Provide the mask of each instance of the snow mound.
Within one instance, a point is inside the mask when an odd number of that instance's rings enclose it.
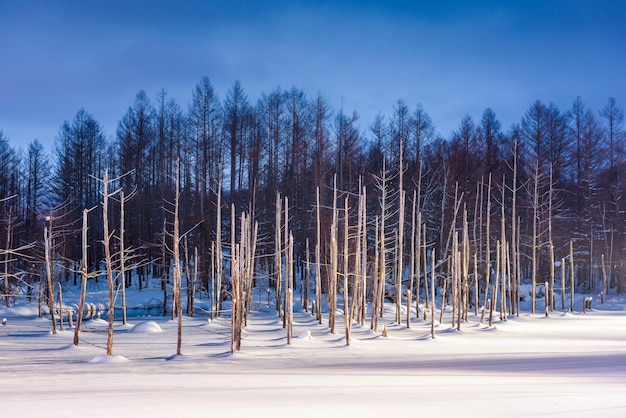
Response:
[[[147,321],[136,324],[128,332],[143,333],[158,333],[163,331],[161,327],[154,321]]]
[[[3,310],[3,314],[8,317],[33,317],[38,316],[38,311],[36,306],[15,306],[13,307],[7,308]]]
[[[106,364],[117,363],[123,363],[128,361],[129,360],[125,357],[120,355],[114,355],[110,356],[104,355],[99,355],[94,358],[89,362],[92,363],[102,363]]]
[[[297,338],[303,340],[310,340],[312,339],[311,335],[311,331],[309,330],[308,330],[299,334]]]

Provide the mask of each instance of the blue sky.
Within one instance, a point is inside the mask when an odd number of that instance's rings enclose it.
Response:
[[[190,102],[192,89],[204,75],[209,77],[221,98],[238,78],[252,103],[278,86],[287,89],[294,85],[312,97],[320,91],[334,108],[361,114],[360,127],[365,132],[378,112],[390,117],[395,102],[402,98],[412,110],[420,102],[442,136],[448,137],[467,113],[478,121],[486,107],[492,107],[505,130],[518,121],[535,100],[553,102],[566,111],[578,95],[592,110],[599,110],[612,95],[622,109],[626,103],[626,0],[422,1],[96,1],[22,1],[0,0],[0,128],[15,147],[24,147],[36,137],[50,150],[63,120],[72,120],[79,108],[85,108],[102,124],[108,136],[113,137],[118,123],[139,90],[145,90],[153,101],[162,87],[185,109]]]

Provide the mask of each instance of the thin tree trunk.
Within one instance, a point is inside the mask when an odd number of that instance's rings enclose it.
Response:
[[[351,319],[349,305],[349,281],[348,279],[349,271],[348,233],[349,235],[348,202],[347,196],[344,201],[344,222],[343,259],[343,299],[344,321],[345,329],[346,345],[350,345]]]
[[[218,318],[221,314],[222,306],[222,287],[223,265],[222,229],[221,206],[221,180],[218,184],[216,211],[216,242],[215,247],[216,251],[215,255],[216,267],[216,287],[215,291],[216,303],[216,315]]]
[[[606,292],[607,292],[607,271],[606,267],[604,254],[601,255],[602,272],[603,286],[601,294],[601,303],[604,304]]]
[[[60,280],[58,283],[58,292],[59,298],[58,296],[59,304],[59,319],[60,331],[64,331],[64,323],[63,308],[62,287]]]
[[[483,309],[481,317],[481,323],[485,323],[484,322],[485,309],[487,308],[487,303],[490,284],[491,267],[490,250],[490,229],[491,207],[491,173],[489,176],[488,184],[487,211],[486,218],[485,249],[485,291],[483,301]]]
[[[379,248],[378,244],[379,236],[379,225],[378,218],[376,215],[375,220],[375,247],[373,275],[373,295],[372,299],[371,322],[371,330],[377,332],[378,321],[380,306],[380,288],[379,281],[380,283],[379,266]]]
[[[333,209],[331,229],[330,258],[331,267],[329,289],[329,303],[330,307],[329,312],[329,325],[330,331],[333,335],[335,332],[335,319],[337,303],[338,261],[337,225],[338,223],[337,195],[336,177],[335,175],[335,180],[333,194]]]
[[[122,189],[120,192],[120,227],[119,242],[120,250],[119,255],[120,271],[120,275],[122,283],[121,289],[122,301],[121,299],[122,309],[122,322],[125,326],[127,323],[127,316],[126,293],[126,270],[125,265],[126,261],[125,258],[126,254],[125,245],[125,197]]]
[[[105,170],[103,182],[103,241],[105,256],[105,261],[108,289],[108,302],[109,300],[108,315],[107,342],[106,356],[111,356],[113,353],[113,338],[114,316],[114,275],[112,263],[112,258],[110,248],[110,239],[112,234],[109,229],[108,216],[108,202],[111,195],[108,190],[109,184],[108,170]]]
[[[173,230],[173,247],[174,269],[174,288],[175,290],[173,296],[176,300],[177,330],[177,355],[182,355],[182,297],[181,293],[182,283],[182,269],[180,259],[180,240],[179,213],[180,191],[180,160],[177,160],[176,167],[174,211]]]
[[[51,317],[52,325],[52,333],[57,334],[55,312],[54,289],[54,279],[52,276],[51,246],[51,232],[46,226],[44,229],[45,261],[47,281],[48,287],[48,305]]]
[[[565,258],[561,258],[561,296],[562,308],[561,308],[564,312],[565,300],[565,283],[566,267]]]
[[[574,271],[574,267],[573,246],[573,241],[570,241],[570,283],[571,287],[570,300],[570,312],[574,312],[574,275],[575,277]]]
[[[278,312],[280,318],[283,318],[282,293],[282,237],[281,233],[282,223],[282,200],[279,193],[277,193],[275,211],[276,209],[275,232],[275,260],[276,304],[276,309]]]
[[[321,295],[322,291],[321,278],[321,232],[320,209],[320,191],[318,186],[316,192],[316,197],[317,203],[316,207],[317,229],[316,239],[317,239],[315,251],[316,265],[316,317],[319,323],[322,324],[322,318]]]
[[[431,252],[431,302],[430,306],[431,310],[431,338],[434,339],[435,337],[435,278],[435,249],[433,248]]]

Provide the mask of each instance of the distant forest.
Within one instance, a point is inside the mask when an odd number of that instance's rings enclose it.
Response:
[[[408,268],[416,251],[430,261],[433,250],[445,277],[445,262],[454,255],[455,232],[466,231],[471,254],[477,254],[469,269],[478,282],[495,273],[498,255],[515,260],[520,280],[541,283],[561,273],[558,261],[574,259],[577,289],[587,292],[622,290],[626,247],[624,113],[612,97],[602,109],[588,109],[579,96],[568,110],[536,100],[514,126],[504,130],[492,109],[486,108],[480,120],[464,117],[448,137],[439,136],[425,108],[397,100],[390,115],[379,115],[366,130],[359,129],[359,114],[332,108],[322,94],[310,97],[296,87],[286,90],[277,88],[251,104],[241,84],[236,80],[221,100],[207,76],[196,85],[187,110],[162,91],[152,100],[141,90],[120,119],[113,141],[107,140],[98,121],[83,108],[60,126],[52,156],[35,139],[22,154],[13,149],[0,130],[0,234],[2,291],[8,303],[45,274],[44,228],[50,236],[53,282],[77,281],[82,265],[81,221],[83,209],[88,209],[88,271],[101,271],[105,256],[102,194],[105,169],[111,179],[110,191],[121,189],[125,194],[124,245],[134,253],[125,285],[144,286],[148,277],[169,280],[174,253],[171,249],[172,209],[178,182],[180,230],[189,255],[197,250],[198,291],[208,291],[216,273],[216,256],[228,260],[230,244],[240,239],[240,217],[243,212],[259,227],[254,257],[257,274],[276,287],[280,272],[275,267],[277,236],[287,244],[287,232],[293,233],[293,268],[316,274],[310,263],[319,241],[321,276],[327,290],[331,255],[337,254],[350,270],[356,241],[351,233],[358,227],[364,243],[368,276],[406,280],[411,274],[419,280],[421,273]],[[109,202],[109,226],[113,254],[119,250],[121,209],[118,195]],[[217,242],[225,248],[224,252],[215,250]],[[416,248],[416,220],[420,243]],[[359,198],[364,197],[365,207],[360,209]]]

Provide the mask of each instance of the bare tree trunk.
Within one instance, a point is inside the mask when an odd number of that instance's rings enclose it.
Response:
[[[9,281],[10,276],[9,273],[9,266],[11,259],[12,249],[11,251],[12,243],[11,245],[13,230],[13,222],[12,209],[9,209],[9,212],[7,216],[7,222],[6,233],[7,233],[5,250],[3,263],[4,265],[4,270],[3,281],[4,285],[5,305],[7,308],[10,307],[10,297],[11,291]],[[1,201],[5,199],[1,199]],[[62,325],[62,319],[61,322]]]
[[[321,295],[322,290],[321,279],[321,232],[320,209],[320,191],[318,186],[316,192],[316,197],[317,203],[316,207],[317,227],[317,233],[316,235],[317,239],[315,251],[316,265],[316,316],[319,324],[322,324],[322,318]]]
[[[223,265],[222,229],[221,204],[221,179],[218,183],[216,211],[216,242],[215,247],[216,251],[215,255],[216,267],[216,287],[215,291],[216,305],[216,316],[219,317],[222,309],[222,287]]]
[[[43,281],[44,275],[40,273],[39,277],[39,281],[38,302],[38,318],[42,318],[43,316],[42,307],[43,301],[44,279]]]
[[[282,200],[279,194],[277,192],[276,201],[275,249],[275,266],[276,288],[276,309],[281,319],[283,317],[282,310],[283,312],[282,299],[282,248],[281,250],[282,240],[281,235],[282,221],[281,217],[282,213]]]
[[[407,292],[406,327],[410,328],[410,323],[412,300],[414,285],[415,272],[416,246],[415,227],[416,229],[416,192],[414,189],[411,216],[411,246],[410,255],[409,288]],[[416,311],[418,317],[419,315],[419,311],[417,303],[416,305]],[[420,299],[418,295],[416,299]]]
[[[550,240],[549,246],[550,252],[550,288],[549,303],[549,307],[550,311],[554,311],[555,298],[554,294],[555,276],[555,263],[554,246]]]
[[[286,262],[287,275],[286,286],[287,287],[286,294],[285,312],[287,336],[287,344],[291,344],[293,329],[293,236],[290,232],[289,237],[289,242],[287,247]]]
[[[517,140],[514,144],[513,153],[513,178],[512,183],[511,214],[511,271],[513,276],[512,279],[512,302],[514,305],[512,309],[519,317],[519,303],[518,299],[519,295],[519,287],[520,283],[519,268],[517,261],[518,260],[517,256],[519,252],[518,239],[519,232],[517,226],[517,216],[516,212],[517,208],[517,164],[519,144]]]
[[[502,245],[499,240],[496,240],[496,257],[495,282],[493,286],[494,290],[492,294],[492,305],[493,309],[498,306],[499,289],[501,277],[501,263]],[[490,320],[490,326],[491,324],[491,318]]]
[[[198,248],[194,246],[194,265],[193,278],[190,291],[191,295],[189,299],[191,306],[188,310],[188,315],[193,316],[195,315],[195,297],[197,285],[198,272],[199,264],[199,259]]]
[[[349,282],[348,278],[349,274],[349,258],[348,245],[349,241],[348,239],[349,229],[348,206],[348,198],[346,197],[344,201],[344,229],[343,252],[343,301],[344,319],[345,331],[346,345],[350,345],[351,319],[349,305]]]
[[[169,263],[166,255],[167,243],[166,245],[167,229],[167,222],[165,218],[164,218],[162,234],[161,241],[161,254],[163,266],[161,282],[161,286],[163,291],[163,316],[167,315],[167,277],[169,274]],[[142,281],[141,276],[139,281]]]
[[[561,258],[561,296],[562,308],[560,309],[564,310],[565,302],[565,281],[566,269],[565,258]]]
[[[483,309],[481,317],[481,323],[485,323],[484,322],[485,309],[487,308],[487,303],[490,284],[491,267],[490,232],[491,204],[491,175],[490,173],[488,183],[488,189],[486,221],[485,246],[485,291],[483,301]]]
[[[601,295],[601,303],[604,304],[606,294],[608,289],[607,288],[607,271],[606,267],[604,254],[602,254],[601,257],[602,272],[602,276],[603,282],[602,280],[603,285]]]
[[[58,283],[58,291],[59,299],[58,297],[59,303],[59,317],[60,331],[64,330],[63,302],[62,295],[62,288],[60,280]]]
[[[537,273],[537,267],[538,265],[537,260],[538,238],[538,222],[539,198],[539,167],[537,164],[534,169],[533,182],[533,186],[534,190],[533,195],[533,215],[532,232],[531,255],[532,268],[531,275],[532,279],[531,300],[531,313],[534,314],[536,309],[536,295]]]
[[[173,256],[174,260],[173,275],[173,279],[174,288],[173,297],[176,301],[175,305],[176,309],[177,323],[177,355],[182,355],[182,297],[181,293],[182,283],[182,269],[180,259],[180,245],[181,237],[179,223],[180,182],[180,160],[176,161],[176,168],[174,209],[173,230]]]
[[[378,321],[380,306],[380,289],[379,258],[379,247],[378,243],[379,237],[379,225],[378,216],[375,219],[375,246],[374,264],[373,291],[372,303],[371,318],[371,329],[375,332],[377,331]]]
[[[506,179],[503,173],[502,180],[502,192],[500,206],[501,204],[501,243],[500,268],[501,266],[500,275],[500,321],[506,321],[506,296],[507,260],[508,262],[507,253],[506,226],[505,207],[506,193]]]
[[[120,227],[119,242],[120,250],[119,255],[120,271],[120,275],[122,283],[121,289],[122,299],[121,297],[122,309],[122,322],[125,326],[127,323],[126,286],[126,269],[125,262],[126,264],[125,256],[126,258],[125,241],[125,197],[122,189],[120,192]]]
[[[309,312],[309,289],[310,283],[309,285],[310,277],[310,256],[309,239],[307,236],[306,241],[306,254],[305,252],[306,260],[306,267],[304,271],[304,281],[303,307],[305,312]]]
[[[289,245],[289,239],[290,235],[289,230],[289,209],[288,211],[289,204],[289,200],[287,196],[285,196],[284,201],[284,235],[283,233],[284,238],[283,249],[284,247],[285,255],[284,259],[285,261],[284,271],[285,277],[285,288],[289,287],[287,282],[291,279],[288,275],[290,272],[292,267],[287,265],[289,262],[288,254],[287,253]],[[287,297],[286,292],[283,292],[283,303],[284,309],[286,309]],[[288,326],[285,316],[283,316],[283,328]]]
[[[233,245],[231,249],[231,273],[232,295],[231,320],[231,330],[230,355],[234,354],[235,348],[239,340],[238,325],[238,316],[237,314],[239,310],[238,306],[239,302],[239,297],[238,293],[239,285],[239,265],[238,246]],[[232,216],[232,222],[235,222],[234,216]],[[233,213],[234,211],[234,205],[233,207]]]
[[[475,316],[478,316],[479,295],[478,276],[478,260],[477,262],[478,254],[474,252],[474,300]]]
[[[402,286],[403,270],[404,240],[405,192],[401,187],[398,193],[400,193],[399,202],[399,213],[398,230],[396,254],[397,260],[397,270],[394,281],[396,285],[395,289],[396,309],[396,323],[400,325],[401,321],[402,291],[401,293]],[[407,311],[409,311],[410,305],[407,305]]]
[[[51,244],[51,236],[50,230],[46,227],[44,227],[44,234],[45,256],[46,273],[48,289],[48,307],[50,312],[52,324],[52,333],[56,334],[57,331],[56,326],[55,310],[54,291],[54,279],[52,276]]]
[[[330,307],[329,312],[329,325],[330,331],[333,335],[335,332],[336,311],[337,303],[338,261],[338,249],[337,236],[338,220],[337,197],[336,175],[335,178],[333,196],[333,209],[331,229],[330,236],[331,234],[330,251],[330,260],[331,268],[329,284],[329,303]]]
[[[431,314],[431,338],[434,339],[435,337],[435,290],[435,249],[433,248],[431,252],[431,302],[430,306]]]
[[[569,307],[570,312],[574,312],[574,275],[575,277],[574,271],[574,267],[573,246],[573,241],[570,241],[570,283],[571,287],[570,300],[570,309]]]
[[[425,322],[427,318],[426,314],[428,309],[430,296],[429,296],[428,273],[427,242],[427,234],[426,225],[424,222],[422,229],[423,238],[422,251],[422,259],[424,260],[423,264],[424,286],[425,301],[424,318],[423,316]]]
[[[368,248],[367,227],[367,209],[366,188],[362,186],[361,201],[361,222],[360,220],[361,228],[361,265],[360,263],[361,271],[361,281],[362,285],[361,292],[362,292],[361,299],[361,313],[359,322],[362,327],[365,323],[367,300],[367,252]]]
[[[215,285],[216,277],[216,250],[215,241],[211,241],[211,276],[210,280],[211,280],[210,286],[211,314],[211,319],[214,319],[217,315],[217,310],[218,306],[216,298],[216,283]],[[269,292],[268,294],[268,300],[269,298]],[[268,302],[269,305],[269,299]]]
[[[422,214],[418,207],[417,219],[417,223],[415,250],[415,263],[416,285],[415,299],[416,318],[420,317],[419,307],[420,295],[420,280],[422,265],[422,246],[426,247],[425,246],[425,242],[422,242],[421,238],[422,232]],[[425,274],[424,281],[426,294],[428,289],[427,282],[427,278]],[[428,264],[425,258],[423,261],[424,265]],[[427,295],[426,300],[428,299]]]
[[[386,244],[385,240],[386,228],[385,228],[387,213],[387,177],[384,163],[383,162],[382,178],[381,178],[379,187],[381,191],[380,202],[381,213],[380,215],[379,246],[379,265],[380,273],[379,271],[380,300],[380,304],[379,306],[381,319],[382,318],[384,310],[385,291],[386,279]]]
[[[465,207],[464,212],[463,235],[463,241],[462,246],[463,250],[462,273],[462,278],[464,294],[463,310],[464,312],[464,319],[467,323],[468,319],[469,301],[469,273],[470,255],[469,232],[467,209]]]
[[[112,258],[110,248],[110,239],[113,233],[109,231],[108,214],[108,202],[110,197],[116,193],[109,194],[109,181],[108,170],[105,170],[103,181],[103,242],[105,254],[105,261],[108,289],[108,302],[109,300],[108,315],[107,342],[106,356],[111,356],[113,353],[113,338],[114,316],[114,275],[112,263]]]

